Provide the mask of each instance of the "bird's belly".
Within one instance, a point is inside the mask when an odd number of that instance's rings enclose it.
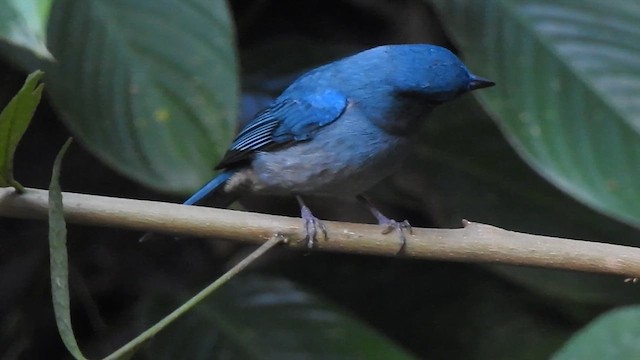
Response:
[[[408,140],[386,134],[377,128],[371,128],[364,132],[360,132],[356,136],[348,131],[331,131],[319,134],[311,141],[299,143],[279,151],[258,153],[252,165],[255,176],[254,190],[260,192],[335,195],[354,195],[366,191],[378,182],[398,169],[402,159],[407,152]]]

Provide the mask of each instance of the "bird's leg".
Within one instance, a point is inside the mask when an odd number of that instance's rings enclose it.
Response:
[[[404,232],[405,229],[412,235],[412,228],[410,224],[407,220],[400,222],[389,218],[382,214],[371,202],[368,198],[362,195],[358,195],[357,199],[367,207],[373,215],[378,221],[378,224],[384,227],[382,231],[383,234],[387,234],[394,230],[398,231],[401,244],[400,252],[404,251],[406,244],[406,238]]]
[[[325,227],[321,221],[313,215],[309,208],[305,204],[300,196],[296,195],[296,198],[300,206],[301,210],[301,216],[304,221],[305,231],[305,239],[307,243],[309,249],[312,249],[314,245],[317,241],[317,237],[318,229],[323,233],[325,239],[327,239],[327,232]]]

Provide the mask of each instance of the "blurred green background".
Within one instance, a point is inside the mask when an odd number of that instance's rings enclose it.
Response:
[[[408,218],[414,226],[459,227],[462,218],[518,231],[638,246],[640,237],[640,60],[640,7],[635,0],[476,0],[345,0],[341,1],[207,0],[0,0],[0,106],[4,106],[19,88],[29,70],[45,70],[46,96],[16,153],[15,177],[25,186],[47,188],[54,156],[68,135],[77,139],[64,161],[62,176],[63,191],[178,202],[213,175],[213,169],[241,122],[248,119],[300,73],[315,66],[378,44],[428,42],[456,50],[473,72],[496,81],[498,86],[443,106],[425,121],[419,142],[402,171],[372,190],[372,196],[394,219]],[[277,249],[266,256],[189,315],[167,329],[135,356],[141,359],[549,359],[640,359],[640,287],[616,277],[536,269],[323,253],[306,253]],[[74,328],[81,347],[90,358],[105,356],[199,290],[250,251],[247,247],[214,239],[157,239],[139,244],[137,233],[115,229],[69,226],[70,279]],[[0,359],[69,359],[57,333],[50,300],[46,223],[0,218]],[[366,211],[352,201],[312,201],[308,204],[322,219],[373,222]],[[294,200],[248,197],[237,206],[249,210],[298,216]]]

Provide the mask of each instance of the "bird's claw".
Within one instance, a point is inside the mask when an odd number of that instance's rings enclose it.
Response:
[[[307,242],[308,249],[310,250],[314,247],[318,240],[317,238],[318,230],[319,228],[326,240],[328,238],[326,229],[323,223],[311,213],[310,209],[305,206],[301,206],[301,216],[304,222],[305,230],[305,237],[303,240]]]
[[[409,234],[413,234],[412,227],[409,222],[405,220],[401,222],[391,219],[385,219],[385,221],[380,222],[380,225],[384,227],[381,234],[388,234],[395,230],[398,231],[401,244],[401,246],[398,252],[399,253],[403,252],[406,245],[406,241],[405,230],[409,232]]]
[[[391,219],[389,219],[388,223],[382,223],[381,225],[385,227],[382,232],[383,234],[387,234],[394,230],[398,230],[400,231],[404,230],[408,230],[410,234],[413,234],[412,229],[412,227],[408,221],[406,220],[399,222],[395,220]]]

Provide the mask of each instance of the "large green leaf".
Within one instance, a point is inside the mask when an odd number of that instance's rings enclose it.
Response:
[[[83,1],[59,0],[53,7],[49,37],[51,50],[58,62],[50,68],[48,82],[54,104],[80,142],[112,167],[142,183],[162,190],[185,191],[197,187],[212,175],[212,167],[221,156],[234,132],[238,92],[238,80],[232,24],[225,0],[97,0]]]
[[[640,221],[640,106],[636,99],[640,96],[640,20],[640,4],[633,0],[596,1],[546,0],[432,0],[446,27],[450,30],[461,49],[470,69],[497,82],[496,88],[477,93],[498,119],[505,133],[517,150],[544,177],[569,194],[599,211],[637,226]]]
[[[553,360],[621,360],[640,359],[640,305],[613,310],[603,315],[594,321],[571,338],[560,351],[554,355]]]
[[[46,47],[46,29],[52,2],[52,0],[0,0],[0,38],[12,44],[26,48],[30,50],[41,58],[52,59],[51,55]]]
[[[325,301],[297,287],[287,280],[256,275],[238,277],[208,298],[190,314],[181,319],[156,337],[147,351],[149,358],[162,360],[179,358],[200,359],[222,358],[235,359],[414,359],[410,355],[386,338],[340,311]],[[142,307],[148,317],[156,318],[155,312],[164,313],[158,309],[160,304],[180,300],[163,296],[155,300],[151,299]]]

